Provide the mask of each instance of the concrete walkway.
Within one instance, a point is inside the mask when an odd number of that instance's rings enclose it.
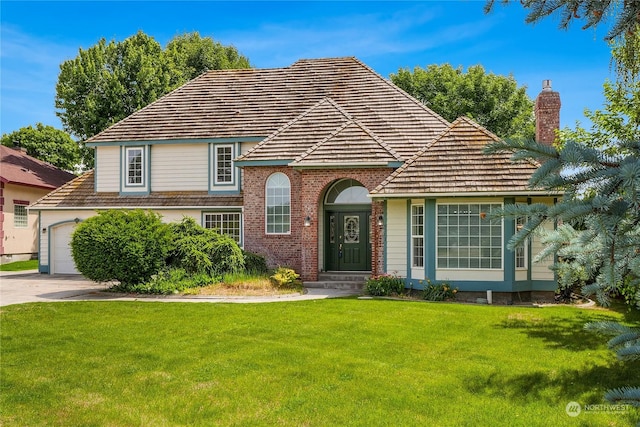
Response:
[[[309,288],[302,293],[276,296],[245,296],[232,297],[226,296],[181,296],[177,295],[165,296],[132,295],[104,292],[109,286],[92,282],[79,275],[53,275],[41,274],[36,271],[26,271],[22,272],[0,272],[0,306],[33,302],[86,301],[143,301],[166,302],[214,302],[237,303],[257,303],[294,301],[320,299],[358,295],[359,291],[349,290]]]

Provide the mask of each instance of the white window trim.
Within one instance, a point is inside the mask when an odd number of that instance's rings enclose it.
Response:
[[[292,222],[291,217],[291,181],[289,177],[285,174],[281,172],[277,172],[270,174],[265,183],[265,192],[264,196],[265,208],[265,235],[290,235]],[[269,187],[269,180],[276,175],[283,175],[287,179],[288,187],[289,208],[288,221],[288,230],[285,232],[269,232],[268,227],[268,222],[269,216],[268,212],[269,206],[269,193],[268,195]]]
[[[529,239],[526,239],[521,246],[515,248],[514,253],[514,265],[517,270],[528,270],[528,253]],[[515,221],[515,231],[517,232],[519,226],[524,226],[527,220],[523,217],[518,217]],[[523,258],[524,266],[518,266],[518,260],[517,251],[521,247],[523,251]]]
[[[425,221],[425,210],[423,204],[412,204],[410,214],[411,240],[410,244],[411,246],[410,250],[411,254],[411,264],[413,268],[424,268],[425,250],[424,245],[425,241],[424,237]],[[414,234],[414,226],[416,225],[414,222],[415,215],[414,214],[414,208],[422,208],[422,224],[419,226],[423,229],[421,234]],[[416,265],[415,260],[416,253],[415,252],[416,248],[414,242],[414,238],[418,238],[422,239],[422,265]]]
[[[125,147],[124,161],[125,165],[124,178],[124,186],[126,187],[145,188],[146,184],[145,180],[146,168],[146,151],[144,146],[136,146],[134,147]],[[139,150],[141,154],[141,183],[130,183],[129,180],[130,165],[129,160],[129,152],[135,150]]]
[[[28,205],[23,203],[15,203],[14,201],[14,218],[13,222],[14,228],[18,228],[23,229],[29,228],[29,217],[28,208],[27,210]],[[18,217],[18,216],[16,212],[17,208],[18,207],[23,207],[24,209],[24,224],[20,223],[19,225],[17,221]]]
[[[231,186],[235,185],[235,167],[233,159],[234,157],[234,144],[213,144],[212,148],[213,150],[213,168],[212,172],[214,185],[220,185]],[[231,181],[218,181],[218,148],[230,148],[231,152]]]
[[[243,226],[243,216],[241,211],[204,211],[203,214],[203,227],[206,227],[207,221],[207,216],[212,215],[238,215],[238,226],[239,224],[238,233],[239,233],[237,242],[239,246],[243,246],[243,235],[244,231]],[[235,238],[228,234],[224,233],[224,230],[220,230],[222,234],[224,234],[230,237]]]
[[[493,268],[489,267],[438,267],[438,250],[440,247],[438,243],[439,237],[438,229],[440,225],[439,222],[438,207],[446,205],[498,205],[502,208],[504,204],[500,202],[480,201],[461,201],[458,203],[449,203],[445,202],[436,204],[436,231],[435,235],[436,243],[436,252],[435,256],[436,264],[436,270],[480,271],[504,271],[504,265],[505,256],[504,245],[504,220],[500,219],[501,235],[501,258],[500,267]]]

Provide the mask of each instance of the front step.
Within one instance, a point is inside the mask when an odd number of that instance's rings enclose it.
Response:
[[[310,288],[339,289],[348,290],[363,290],[365,285],[366,281],[370,276],[370,272],[324,272],[318,274],[318,281],[312,282],[304,282],[303,286]]]

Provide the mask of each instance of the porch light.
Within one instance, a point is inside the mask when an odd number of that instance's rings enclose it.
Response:
[[[42,234],[46,234],[47,230],[46,226],[45,228],[44,226],[42,229]]]
[[[383,215],[379,215],[377,219],[377,225],[381,227],[384,225],[384,219]]]
[[[305,227],[309,227],[311,224],[311,220],[310,216],[306,216],[304,220],[304,225]]]

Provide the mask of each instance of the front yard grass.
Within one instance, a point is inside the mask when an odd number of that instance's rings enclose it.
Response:
[[[202,425],[415,426],[629,426],[640,420],[638,409],[582,412],[577,418],[567,416],[567,403],[600,404],[605,390],[640,383],[640,363],[619,363],[605,345],[606,338],[582,330],[584,323],[596,320],[639,321],[609,310],[588,310],[569,307],[522,308],[384,300],[334,299],[260,304],[102,302],[34,303],[1,308],[0,426],[74,425],[145,426]]]
[[[38,260],[17,261],[13,262],[4,264],[0,264],[0,271],[9,271],[13,272],[15,271],[38,270]]]

